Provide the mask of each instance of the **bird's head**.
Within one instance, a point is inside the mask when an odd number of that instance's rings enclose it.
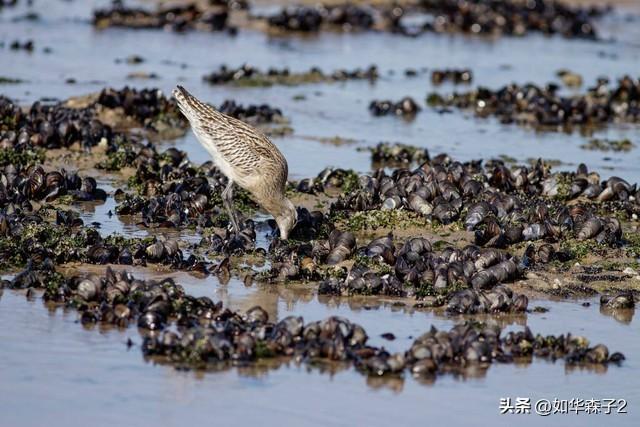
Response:
[[[285,198],[281,209],[279,215],[275,216],[275,220],[278,225],[280,232],[281,239],[285,240],[289,238],[289,234],[296,224],[297,222],[297,212],[295,207],[291,201]]]

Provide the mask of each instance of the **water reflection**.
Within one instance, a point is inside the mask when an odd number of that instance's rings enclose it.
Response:
[[[390,346],[389,352],[406,351],[416,337],[429,329],[429,323],[423,322],[421,316],[431,320],[440,330],[446,330],[456,324],[471,319],[500,327],[503,336],[510,331],[517,331],[530,325],[535,333],[546,333],[530,323],[553,316],[556,327],[564,324],[563,319],[577,307],[585,314],[574,320],[569,316],[569,321],[563,331],[581,335],[580,329],[574,331],[576,319],[580,324],[589,325],[589,319],[598,314],[611,315],[600,309],[596,311],[594,305],[587,310],[578,302],[549,302],[550,312],[543,317],[537,313],[447,317],[442,310],[415,309],[408,300],[376,297],[358,297],[354,298],[317,296],[313,285],[260,285],[246,286],[235,279],[227,285],[210,286],[207,279],[197,279],[184,273],[176,273],[178,282],[184,283],[187,290],[196,288],[221,300],[231,309],[243,312],[258,304],[267,310],[270,319],[274,322],[291,314],[301,315],[308,319],[322,318],[346,312],[349,318],[362,325],[370,334],[370,345]],[[234,369],[241,377],[266,378],[270,372],[282,369],[294,369],[316,374],[326,374],[332,377],[345,372],[358,370],[349,363],[309,360],[282,357],[250,363],[237,361],[208,364],[206,370],[194,370],[196,378],[204,378],[205,373],[217,373]],[[481,363],[460,366],[454,365],[446,367],[436,375],[420,375],[413,377],[418,384],[431,385],[436,384],[436,377],[450,376],[459,381],[480,380],[501,363],[494,360],[493,364]],[[608,372],[607,366],[591,364],[573,364],[560,360],[549,359],[545,362],[531,357],[524,357],[513,360],[514,367],[523,368],[535,363],[562,365],[566,375],[590,373],[603,374]],[[397,393],[403,390],[406,379],[413,376],[406,370],[401,374],[378,376],[365,374],[365,385],[375,389],[387,389]],[[135,327],[121,328],[103,324],[81,324],[83,330],[123,342]],[[71,320],[80,327],[75,309],[41,301],[50,322],[57,323],[61,318]],[[17,296],[28,302],[21,310],[39,310],[40,304],[33,303],[41,299],[42,291],[31,292],[23,291],[11,291],[10,309],[15,310],[20,305]],[[143,357],[148,363],[175,366],[169,360],[157,357],[147,358]],[[617,351],[615,336],[596,336]],[[148,335],[158,334],[144,330],[139,330],[139,339],[127,339],[128,346]],[[398,335],[397,339],[383,342],[381,330]],[[134,276],[143,276],[142,271],[151,277],[159,273],[148,269],[138,268]],[[627,310],[628,321],[620,322],[626,326],[631,324],[633,310]],[[415,334],[407,336],[399,332],[415,330]],[[590,327],[584,330],[585,337],[590,338]],[[592,339],[592,345],[599,341]]]
[[[610,367],[606,365],[596,364],[565,364],[565,374],[569,375],[574,374],[579,374],[586,373],[590,374],[603,375],[607,373]]]
[[[600,305],[600,313],[603,315],[612,317],[618,322],[625,324],[631,324],[632,320],[635,313],[635,308],[627,309],[610,309],[603,305]]]

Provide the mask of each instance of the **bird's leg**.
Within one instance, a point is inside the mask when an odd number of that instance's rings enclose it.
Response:
[[[234,182],[231,180],[229,180],[227,185],[221,194],[223,204],[227,212],[232,223],[233,228],[235,233],[238,234],[240,230],[233,206],[233,188]]]

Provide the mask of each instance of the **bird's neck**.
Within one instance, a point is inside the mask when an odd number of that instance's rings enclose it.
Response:
[[[273,217],[278,217],[282,215],[286,209],[287,204],[286,201],[288,200],[283,196],[279,198],[271,198],[260,203],[264,209],[268,211]]]

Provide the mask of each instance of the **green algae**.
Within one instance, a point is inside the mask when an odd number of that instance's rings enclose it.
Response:
[[[45,150],[37,148],[29,148],[21,150],[17,150],[12,148],[13,149],[0,149],[0,166],[15,165],[27,166],[44,162],[45,158]]]
[[[54,262],[60,264],[73,261],[78,261],[82,259],[87,248],[100,238],[96,231],[88,228],[74,229],[70,227],[44,222],[40,223],[31,223],[24,225],[19,235],[0,236],[0,268],[4,269],[24,266],[33,255],[41,253],[51,257]]]
[[[372,210],[368,211],[360,211],[347,214],[343,213],[336,214],[334,219],[343,222],[346,229],[354,232],[368,230],[376,230],[381,228],[404,229],[416,226],[419,227],[430,225],[429,221],[422,216],[411,211],[405,210]]]
[[[109,171],[118,171],[128,166],[132,166],[135,161],[137,157],[136,153],[129,149],[123,148],[119,148],[115,151],[109,152],[107,154],[107,159],[101,161],[96,164],[96,168]]]

